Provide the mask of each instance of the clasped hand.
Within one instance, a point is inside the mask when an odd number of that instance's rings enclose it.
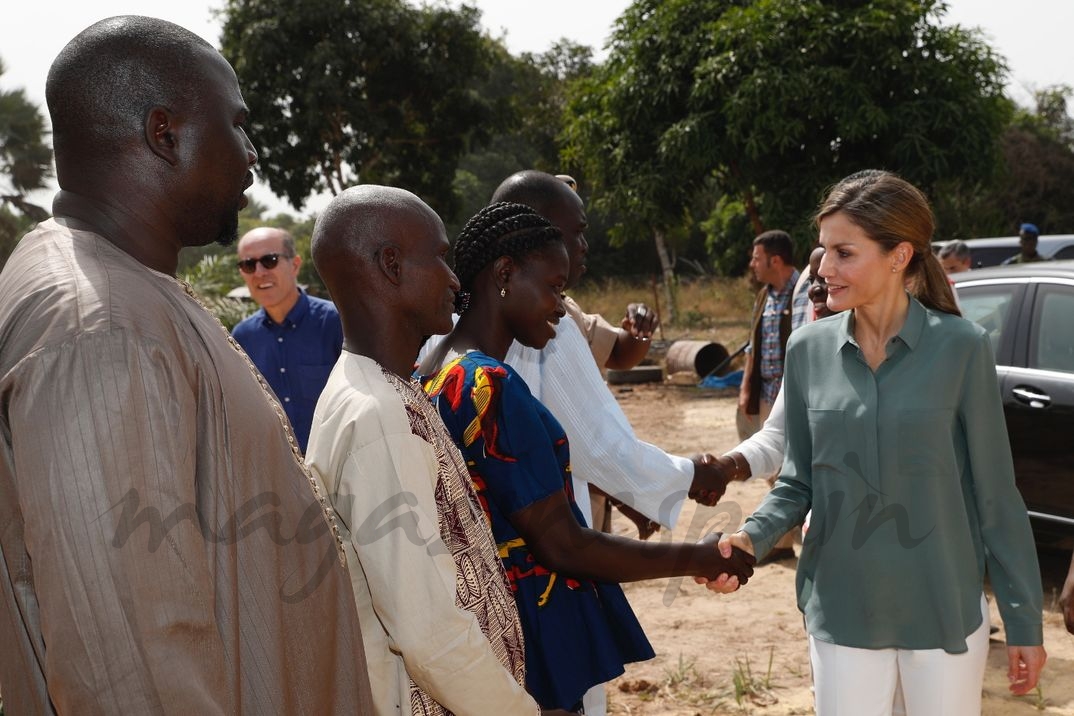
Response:
[[[698,584],[705,584],[714,591],[732,591],[745,584],[753,574],[756,561],[751,552],[732,545],[729,537],[721,533],[714,533],[702,539],[701,544],[712,547],[711,559],[702,566],[704,573],[694,578]],[[713,584],[734,584],[734,589],[714,589]]]
[[[688,496],[700,504],[707,506],[715,506],[724,494],[728,483],[733,480],[734,464],[729,458],[724,457],[718,458],[708,453],[701,455],[696,455],[691,458],[694,465],[694,476]]]
[[[752,567],[756,564],[755,554],[751,539],[744,532],[740,531],[730,534],[718,534],[718,550],[722,558],[730,559],[739,554],[743,555],[742,559],[748,559],[749,571],[747,578],[752,575]],[[720,593],[732,593],[748,581],[729,571],[720,574],[714,578],[708,578],[700,576],[694,578],[696,583],[705,585],[709,590]]]

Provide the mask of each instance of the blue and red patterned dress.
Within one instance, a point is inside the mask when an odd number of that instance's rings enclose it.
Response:
[[[475,350],[451,362],[424,384],[466,460],[481,506],[489,520],[517,604],[525,636],[526,686],[543,708],[575,709],[588,689],[623,674],[623,664],[651,658],[655,655],[619,584],[576,579],[549,570],[538,564],[508,516],[560,491],[565,491],[576,520],[585,525],[572,493],[567,437],[559,423],[531,393],[521,377],[510,367]]]

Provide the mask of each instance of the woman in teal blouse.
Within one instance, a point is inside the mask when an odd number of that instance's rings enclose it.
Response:
[[[930,251],[934,220],[926,198],[913,186],[888,172],[866,171],[848,177],[834,187],[816,215],[820,241],[825,250],[819,273],[827,282],[829,308],[843,314],[802,326],[789,340],[783,389],[786,402],[786,455],[779,482],[740,531],[722,540],[721,549],[738,546],[762,558],[782,534],[813,512],[797,570],[797,596],[809,636],[818,714],[889,715],[900,684],[908,715],[979,715],[989,627],[982,585],[987,570],[1006,629],[1011,692],[1022,695],[1034,689],[1046,657],[1042,644],[1042,587],[1025,505],[1015,487],[1013,467],[989,338],[975,323],[961,319],[943,270]],[[711,585],[723,592],[737,587],[732,580]]]

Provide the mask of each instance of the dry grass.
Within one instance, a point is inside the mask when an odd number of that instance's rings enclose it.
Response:
[[[706,277],[683,282],[677,287],[679,314],[675,323],[662,325],[662,336],[658,333],[657,338],[668,342],[681,339],[708,340],[721,343],[731,352],[747,339],[753,301],[756,291],[747,278],[726,278]],[[586,312],[599,313],[615,324],[624,316],[626,305],[631,302],[642,302],[660,309],[661,316],[665,315],[663,293],[659,285],[619,279],[609,279],[602,281],[584,281],[570,293]]]

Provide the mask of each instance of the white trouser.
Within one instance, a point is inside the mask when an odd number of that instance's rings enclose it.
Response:
[[[901,688],[906,716],[979,716],[989,640],[989,612],[983,593],[981,603],[983,618],[981,626],[966,638],[968,652],[952,655],[942,650],[868,649],[840,646],[809,637],[817,716],[892,716],[897,689]]]
[[[606,716],[607,700],[605,688],[605,684],[599,684],[590,688],[583,696],[583,705],[585,716]]]

